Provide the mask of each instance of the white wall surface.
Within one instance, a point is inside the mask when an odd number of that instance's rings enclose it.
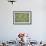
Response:
[[[15,38],[16,38],[18,33],[21,32],[25,32],[31,34],[31,38],[34,40],[40,41],[41,40],[45,40],[46,39],[45,35],[46,35],[45,31],[46,33],[46,27],[45,29],[46,25],[46,20],[45,22],[46,18],[46,17],[44,13],[45,12],[44,8],[42,8],[45,4],[43,6],[43,1],[41,0],[16,0],[16,1],[13,5],[9,2],[6,0],[0,0],[0,40],[15,40]],[[24,11],[22,10],[27,11],[32,11],[32,25],[13,25],[13,11],[18,11],[19,10]],[[44,39],[44,37],[45,37],[45,38]]]

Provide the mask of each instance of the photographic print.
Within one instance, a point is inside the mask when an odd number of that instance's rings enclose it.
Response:
[[[32,12],[30,11],[13,11],[13,24],[26,24],[24,25],[28,24],[32,24]]]

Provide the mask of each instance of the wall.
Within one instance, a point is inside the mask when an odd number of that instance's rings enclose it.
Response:
[[[43,13],[42,6],[43,8],[42,4],[43,4],[42,0],[16,0],[16,1],[13,5],[9,2],[6,0],[0,0],[0,40],[12,40],[10,39],[15,40],[15,38],[16,38],[18,33],[21,32],[25,32],[30,34],[32,39],[34,40],[41,41],[39,40],[44,40],[46,39],[42,37],[44,37],[44,32],[46,32],[44,26],[45,26],[45,22],[44,24],[46,18],[42,19],[44,18],[42,17],[46,17],[45,15],[43,16]],[[19,11],[17,10],[22,10],[20,11],[25,10],[26,11],[27,10],[32,11],[32,25],[13,25],[13,11]],[[46,35],[46,34],[45,33],[45,35]]]

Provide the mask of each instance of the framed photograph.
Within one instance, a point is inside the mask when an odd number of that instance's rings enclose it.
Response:
[[[23,25],[24,23],[24,25],[28,24],[32,24],[32,11],[13,11],[13,24],[17,25],[21,24],[19,25]]]

